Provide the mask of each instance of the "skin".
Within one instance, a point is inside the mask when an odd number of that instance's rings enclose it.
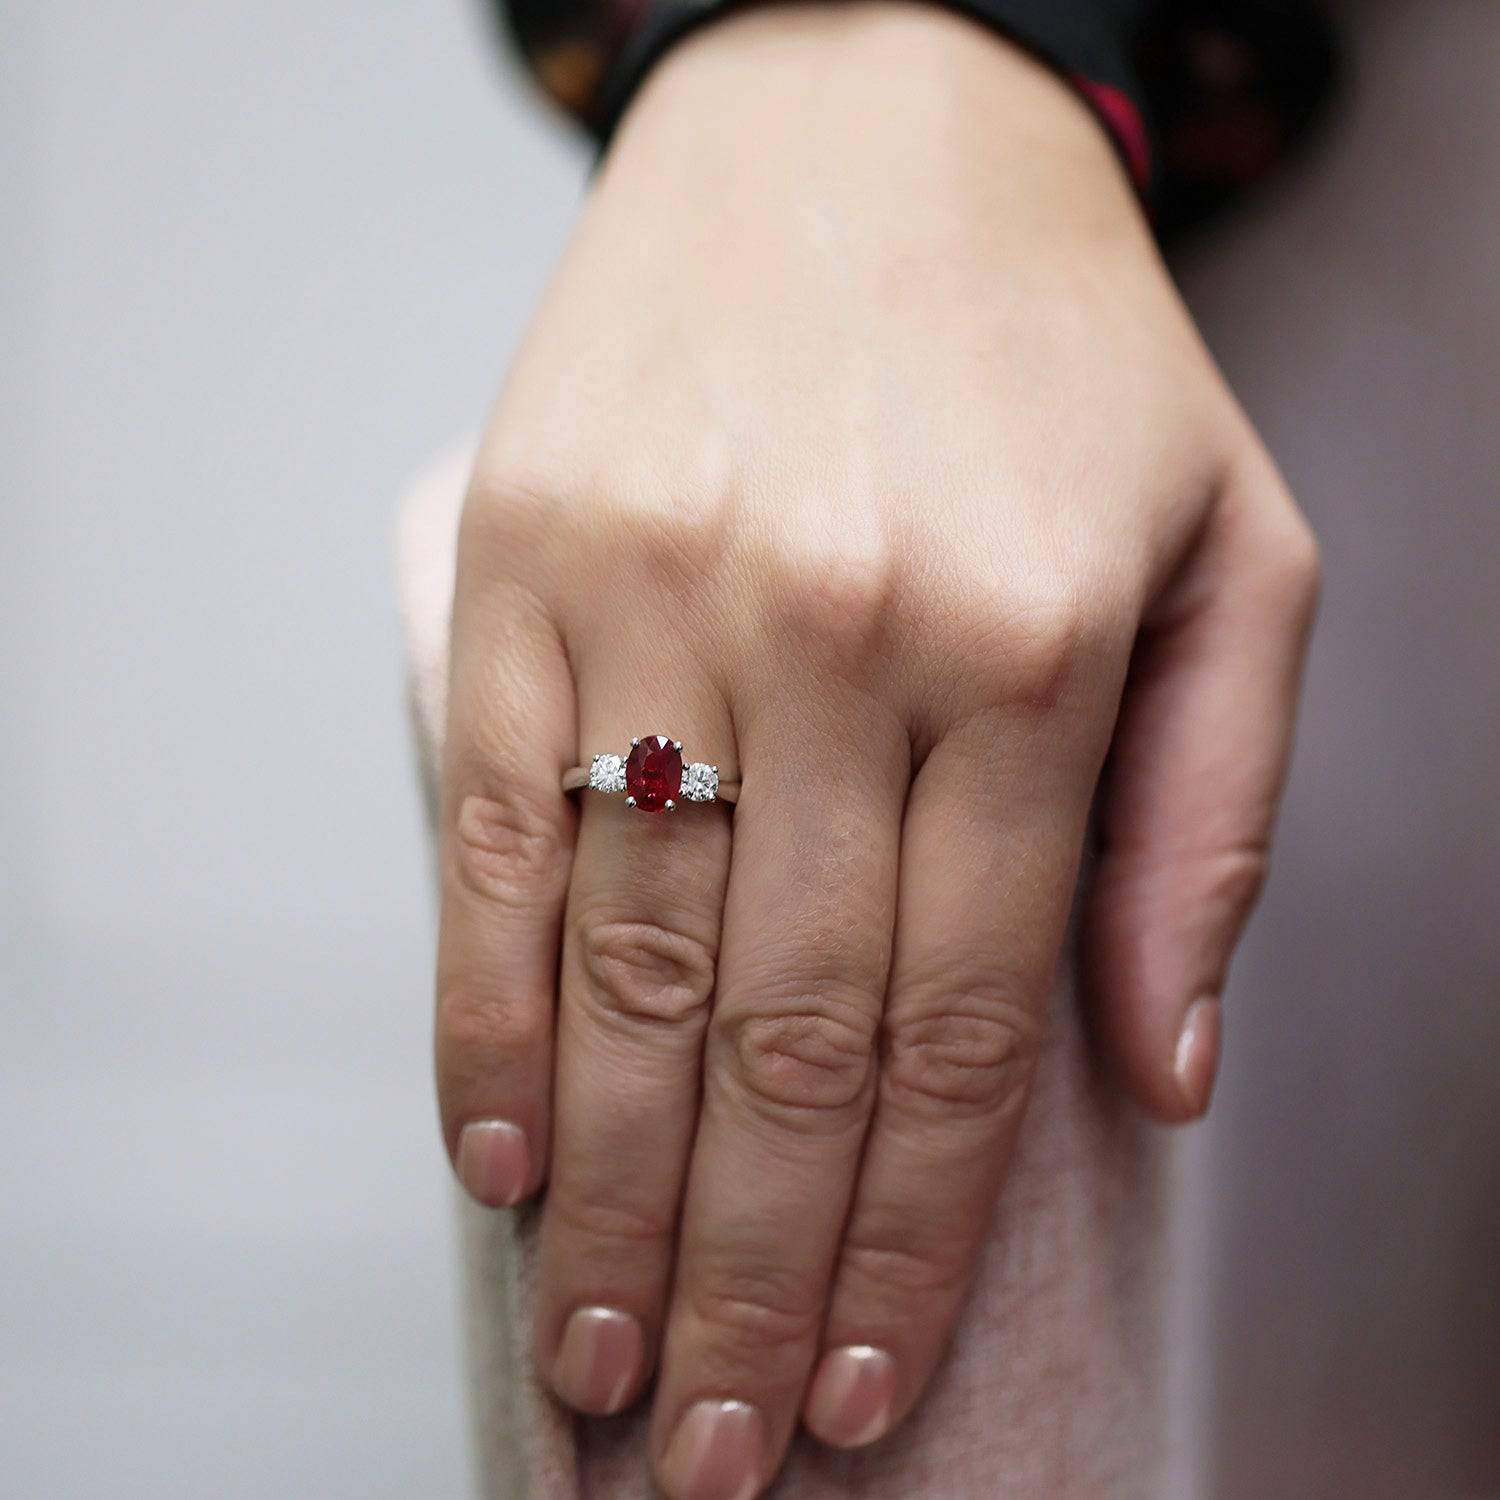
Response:
[[[444,1137],[470,1191],[496,1205],[546,1190],[540,1246],[537,1365],[580,1410],[619,1410],[655,1380],[650,1459],[670,1500],[744,1500],[771,1480],[798,1421],[842,1446],[876,1439],[911,1411],[946,1345],[1024,1110],[1092,809],[1099,843],[1084,929],[1085,974],[1100,1042],[1146,1111],[1175,1122],[1207,1107],[1228,958],[1262,881],[1317,583],[1312,536],[1181,307],[1109,142],[1066,85],[991,34],[933,6],[854,4],[758,10],[704,29],[659,66],[618,135],[488,428],[461,528],[444,796],[436,1050]],[[565,768],[656,731],[745,778],[741,803],[647,816],[614,797],[559,792]]]

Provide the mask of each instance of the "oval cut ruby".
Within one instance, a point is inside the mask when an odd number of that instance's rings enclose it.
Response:
[[[676,799],[680,794],[682,774],[682,756],[671,740],[663,736],[648,736],[641,739],[633,747],[625,765],[626,791],[639,809],[652,812],[663,810],[669,800]]]

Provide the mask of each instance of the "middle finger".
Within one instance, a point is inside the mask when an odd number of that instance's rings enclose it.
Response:
[[[652,1430],[658,1474],[671,1500],[744,1500],[770,1479],[788,1442],[819,1338],[827,1293],[873,1097],[874,1057],[892,944],[902,806],[910,779],[910,738],[894,715],[809,677],[773,708],[738,719],[744,784],[737,810],[716,997],[704,1058],[704,1096],[681,1221],[677,1269]]]

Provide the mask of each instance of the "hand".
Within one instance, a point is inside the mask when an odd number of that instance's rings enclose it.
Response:
[[[708,28],[662,64],[629,115],[488,430],[460,537],[444,799],[437,1054],[444,1131],[461,1178],[482,1202],[511,1204],[547,1185],[540,1248],[537,1358],[560,1395],[584,1412],[617,1411],[657,1372],[651,1456],[671,1500],[743,1500],[772,1477],[796,1422],[840,1446],[872,1441],[911,1410],[943,1349],[997,1196],[1032,1074],[1094,797],[1109,755],[1085,944],[1092,1001],[1104,1040],[1142,1104],[1165,1120],[1196,1116],[1208,1100],[1225,968],[1263,873],[1316,585],[1311,536],[1180,307],[1107,140],[1065,85],[986,32],[927,5],[758,10]],[[650,815],[586,791],[576,808],[558,789],[564,768],[657,731],[745,778],[741,803]]]

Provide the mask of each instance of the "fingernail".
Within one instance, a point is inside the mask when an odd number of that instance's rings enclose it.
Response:
[[[659,1476],[671,1500],[751,1500],[761,1486],[766,1442],[764,1419],[755,1407],[733,1400],[702,1400],[691,1406],[680,1420],[659,1467]]]
[[[464,1187],[477,1202],[490,1207],[512,1207],[525,1195],[530,1167],[530,1155],[525,1134],[519,1126],[505,1120],[480,1120],[465,1125],[460,1134],[457,1155],[457,1173]]]
[[[1207,1108],[1218,1066],[1221,1034],[1221,1004],[1216,996],[1205,996],[1194,1001],[1187,1010],[1176,1042],[1173,1059],[1173,1075],[1183,1103],[1193,1116],[1201,1115]]]
[[[552,1371],[552,1385],[560,1397],[576,1410],[593,1415],[610,1415],[622,1409],[637,1382],[644,1352],[644,1339],[640,1323],[629,1314],[600,1305],[576,1308],[567,1321]]]
[[[821,1441],[840,1448],[858,1447],[875,1441],[887,1431],[896,1390],[896,1366],[890,1354],[870,1345],[839,1347],[828,1352],[820,1362],[811,1387],[804,1414],[807,1426]]]

